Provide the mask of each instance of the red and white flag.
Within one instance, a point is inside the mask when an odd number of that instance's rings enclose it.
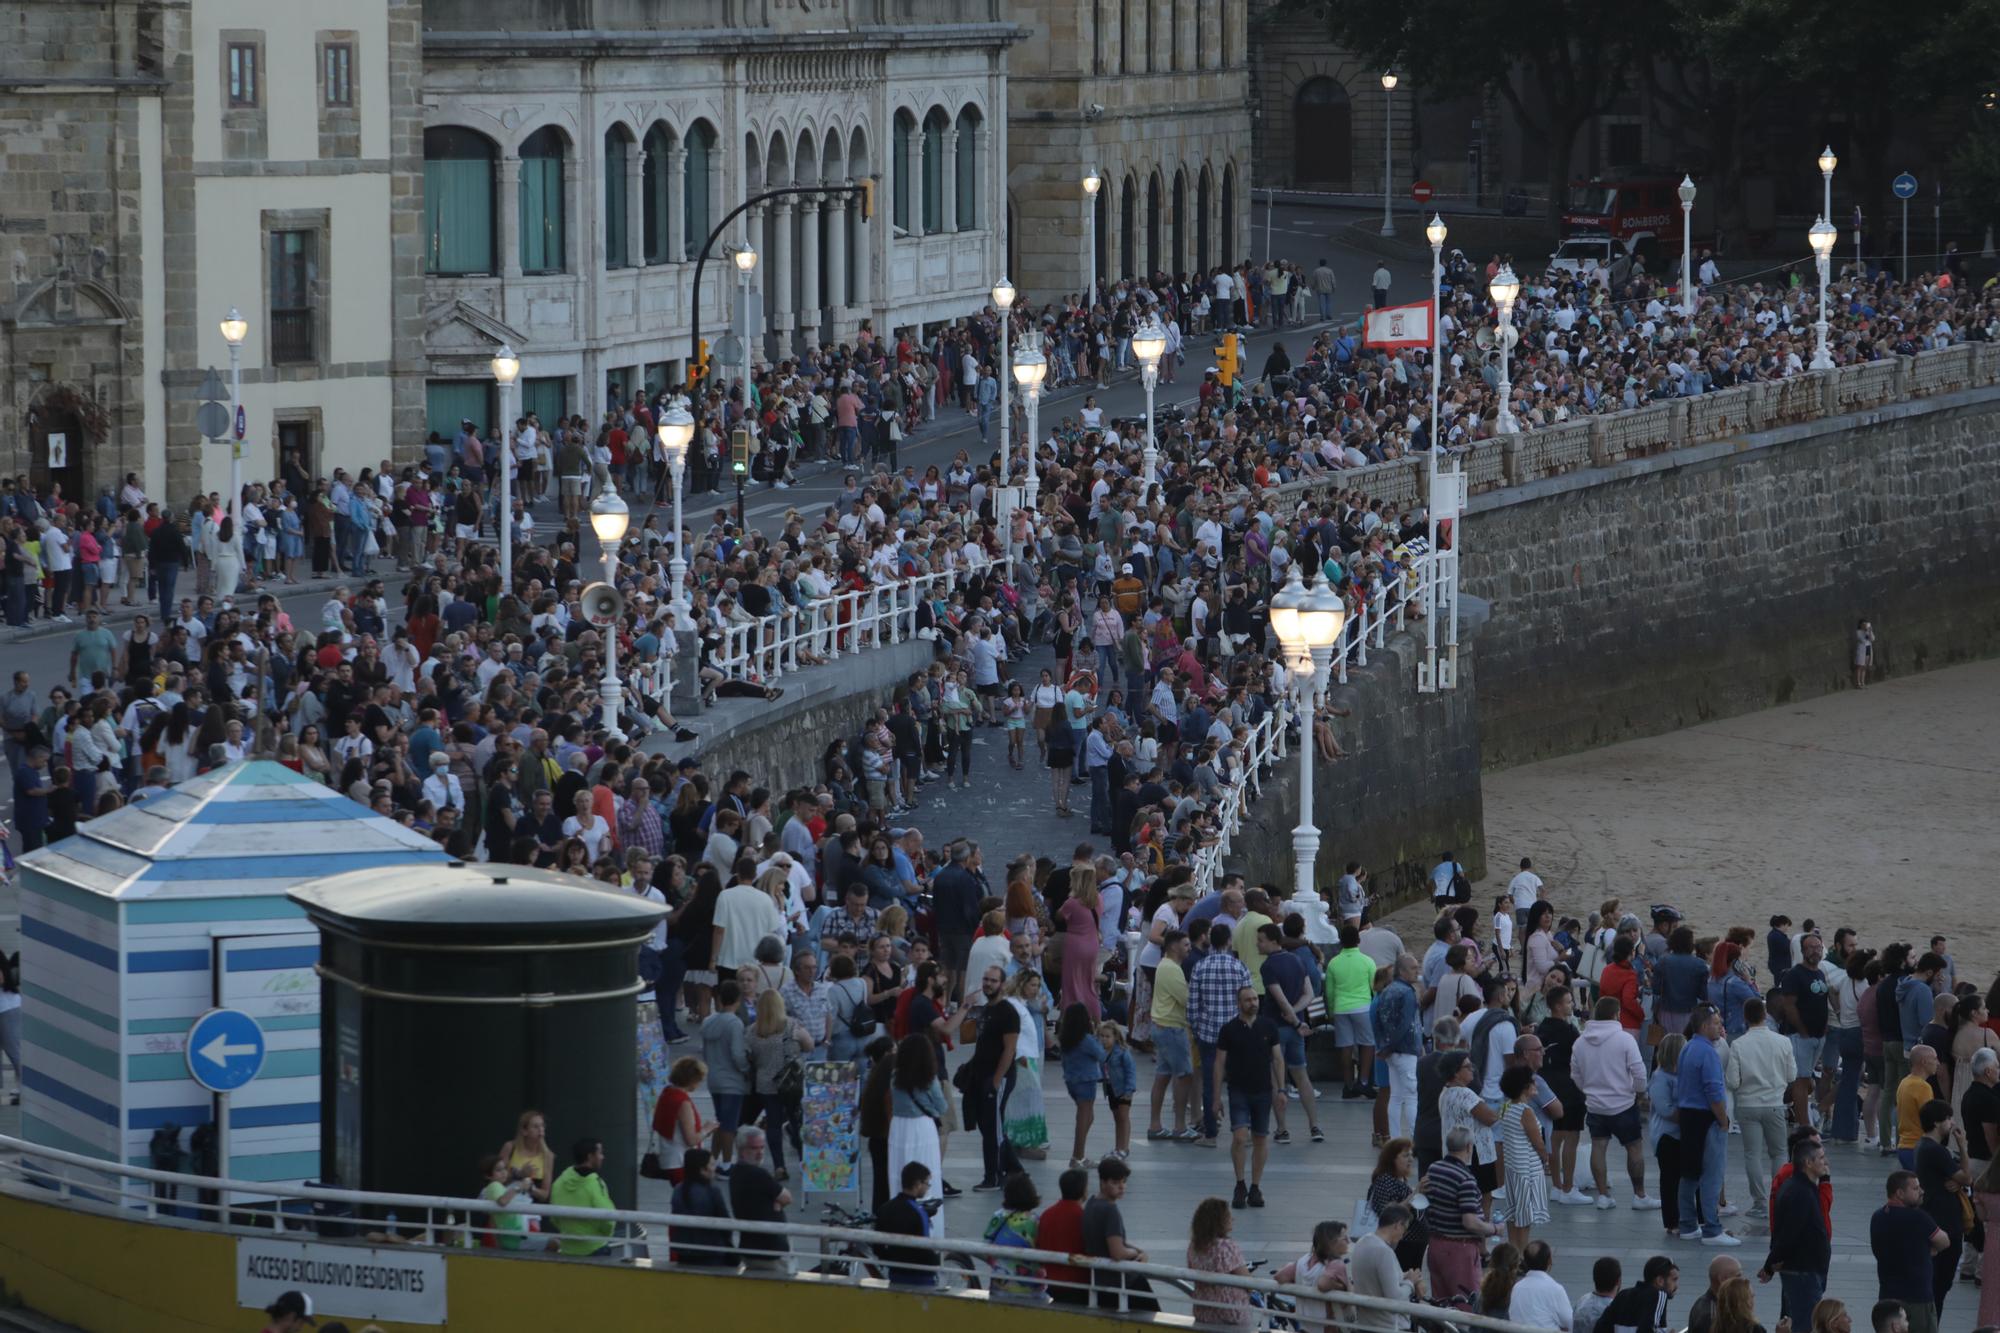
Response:
[[[1427,347],[1432,343],[1431,322],[1432,305],[1429,301],[1411,304],[1371,309],[1364,315],[1364,345],[1374,347],[1400,348],[1405,347]]]

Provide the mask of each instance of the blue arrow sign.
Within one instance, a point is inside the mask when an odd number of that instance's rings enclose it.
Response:
[[[190,1073],[197,1083],[214,1092],[228,1093],[239,1089],[253,1080],[261,1069],[266,1053],[265,1035],[254,1019],[238,1010],[219,1008],[209,1011],[196,1020],[188,1032],[185,1052]]]
[[[1918,189],[1918,180],[1911,174],[1906,172],[1897,176],[1892,183],[1892,190],[1897,198],[1906,200],[1914,196]]]

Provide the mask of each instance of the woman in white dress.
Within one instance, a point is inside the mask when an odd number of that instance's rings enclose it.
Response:
[[[217,598],[233,596],[241,580],[243,557],[241,544],[237,537],[234,518],[225,516],[214,532],[210,554],[211,567],[214,574],[214,588]]]
[[[901,1172],[908,1162],[920,1161],[931,1171],[926,1199],[942,1200],[943,1175],[939,1128],[946,1115],[945,1095],[937,1076],[936,1045],[928,1033],[913,1033],[898,1044],[895,1055],[896,1066],[892,1081],[892,1114],[888,1144],[888,1178],[892,1188],[900,1189]],[[943,1235],[943,1215],[934,1214],[932,1236]]]
[[[1018,1155],[1037,1161],[1046,1158],[1050,1140],[1043,1091],[1043,1074],[1046,1034],[1046,995],[1039,970],[1025,969],[1008,977],[1005,987],[1006,1001],[1014,1006],[1021,1023],[1016,1048],[1016,1085],[1007,1102],[1003,1137],[1014,1146]]]

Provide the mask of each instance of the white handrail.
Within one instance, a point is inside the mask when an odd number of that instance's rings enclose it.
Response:
[[[1003,580],[1012,578],[1013,558],[1006,556],[947,571],[919,575],[861,589],[837,591],[801,607],[786,604],[773,614],[724,625],[721,648],[712,656],[712,665],[729,679],[770,683],[804,666],[834,661],[842,655],[908,640],[917,633],[921,603],[939,595],[947,596],[971,575],[998,573]],[[655,666],[654,692],[670,689],[671,662],[663,660]]]
[[[856,1246],[886,1246],[990,1263],[996,1280],[1052,1284],[1046,1276],[1014,1278],[1012,1264],[1048,1264],[1157,1278],[1185,1292],[1198,1284],[1382,1312],[1502,1333],[1535,1333],[1528,1326],[1428,1305],[1348,1293],[1320,1293],[1316,1288],[1171,1265],[1127,1262],[939,1236],[922,1238],[855,1228],[792,1223],[765,1223],[638,1210],[581,1208],[539,1204],[507,1209],[482,1199],[366,1191],[227,1179],[125,1165],[0,1135],[0,1188],[25,1199],[53,1197],[64,1206],[90,1211],[129,1209],[160,1225],[184,1225],[187,1220],[161,1210],[209,1211],[209,1219],[194,1224],[235,1234],[270,1235],[290,1217],[238,1205],[204,1204],[127,1187],[133,1183],[217,1194],[219,1200],[233,1194],[366,1208],[372,1215],[317,1218],[310,1225],[350,1226],[365,1231],[399,1209],[411,1210],[412,1219],[397,1221],[397,1231],[420,1231],[420,1245],[451,1249],[457,1234],[485,1234],[493,1229],[471,1225],[471,1213],[515,1213],[553,1221],[570,1219],[627,1228],[626,1234],[604,1237],[606,1254],[563,1256],[568,1261],[623,1263],[634,1239],[708,1230],[822,1243],[800,1257],[845,1257]],[[951,1265],[874,1258],[875,1266],[941,1273],[952,1273]],[[234,1220],[243,1216],[273,1218],[273,1225],[253,1225]],[[733,1258],[764,1253],[752,1244],[737,1246]],[[500,1250],[490,1253],[536,1260],[534,1252]],[[68,1166],[94,1178],[79,1181],[59,1170]],[[647,1255],[644,1264],[669,1268],[672,1261]],[[1307,1314],[1302,1322],[1324,1327],[1330,1322]],[[727,1274],[733,1269],[703,1266],[704,1274]],[[117,1179],[118,1189],[108,1189],[95,1178]],[[320,1235],[320,1243],[339,1245],[342,1238]],[[437,1220],[466,1214],[467,1223]]]

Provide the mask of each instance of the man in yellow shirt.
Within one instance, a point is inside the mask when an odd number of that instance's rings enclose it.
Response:
[[[1938,1096],[1930,1081],[1939,1067],[1939,1058],[1934,1048],[1926,1045],[1916,1045],[1907,1052],[1911,1071],[1899,1084],[1896,1091],[1898,1123],[1898,1156],[1905,1170],[1915,1170],[1915,1148],[1922,1135],[1921,1116],[1922,1107]]]
[[[1183,964],[1191,949],[1187,933],[1171,927],[1162,936],[1161,958],[1155,973],[1151,1011],[1156,1071],[1152,1087],[1148,1139],[1190,1141],[1200,1138],[1200,1130],[1189,1123],[1198,1116],[1193,1075],[1192,1041],[1187,1014],[1188,984]],[[1174,1130],[1168,1131],[1162,1125],[1162,1106],[1170,1084],[1173,1091]]]
[[[1259,927],[1274,923],[1269,913],[1274,909],[1268,895],[1262,887],[1247,890],[1243,895],[1244,910],[1237,925],[1232,927],[1231,942],[1232,948],[1250,975],[1252,987],[1261,1000],[1265,990],[1260,972],[1263,959],[1257,944]],[[1228,893],[1224,897],[1224,911],[1228,908]]]

